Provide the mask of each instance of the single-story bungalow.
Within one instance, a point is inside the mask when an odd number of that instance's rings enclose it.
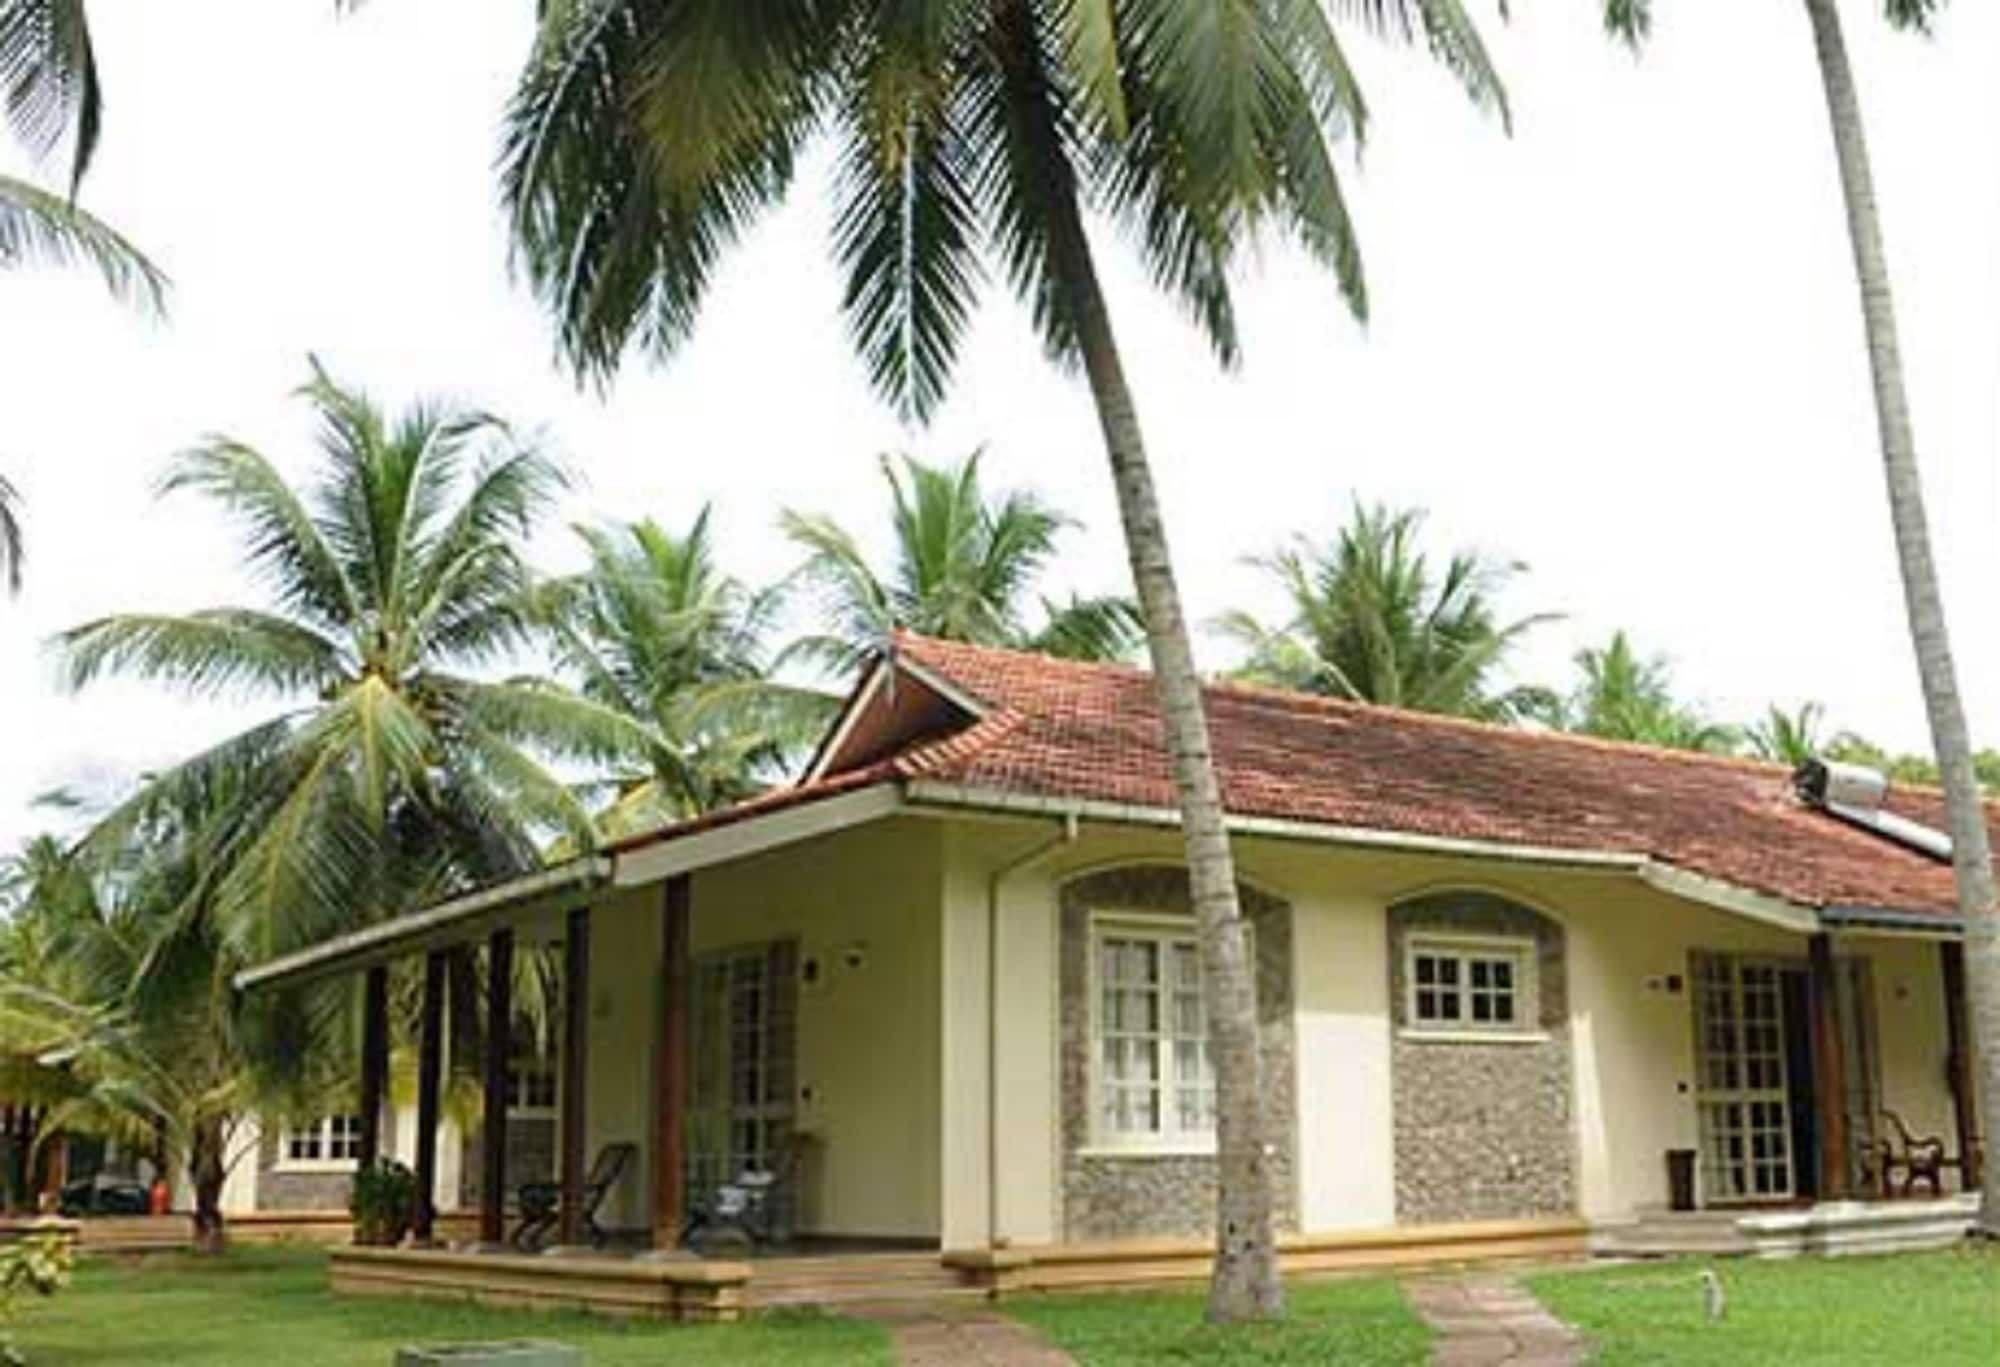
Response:
[[[1897,1123],[1950,1149],[1944,1188],[1964,1187],[1978,1159],[1959,922],[1935,793],[1798,783],[1782,767],[1219,684],[1206,697],[1254,950],[1277,1202],[1288,1256],[1309,1267],[1418,1249],[1455,1258],[1579,1247],[1587,1233],[1688,1204],[1719,1212],[1886,1194],[1879,1158]],[[786,1225],[806,1247],[907,1246],[989,1285],[1056,1283],[1063,1267],[1160,1269],[1204,1250],[1212,1228],[1214,1087],[1177,817],[1153,686],[1144,671],[905,636],[868,669],[796,785],[260,966],[238,979],[246,990],[379,969],[393,959],[485,944],[495,962],[487,1008],[506,1021],[505,962],[518,943],[559,944],[569,987],[553,1111],[568,1243],[582,1242],[587,1170],[611,1144],[634,1153],[597,1215],[629,1244],[671,1249],[715,1185],[749,1169],[778,1172]],[[495,1062],[478,1159],[486,1173],[508,1172],[505,1066]],[[507,1216],[486,1182],[482,1231],[497,1245]],[[434,1098],[418,1121],[419,1164],[438,1120]],[[381,1266],[355,1262],[345,1275],[360,1290]],[[434,1034],[444,973],[430,973]]]

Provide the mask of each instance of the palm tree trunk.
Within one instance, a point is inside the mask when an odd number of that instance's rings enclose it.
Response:
[[[1973,766],[1971,741],[1959,693],[1930,539],[1903,376],[1892,295],[1858,96],[1834,0],[1803,0],[1812,26],[1835,140],[1866,331],[1886,480],[1911,632],[1934,745],[1942,777],[1953,844],[1958,909],[1966,924],[1966,978],[1984,1133],[1990,1145],[2000,1133],[2000,915],[1985,809]],[[2000,1161],[1985,1163],[1979,1221],[1985,1232],[2000,1237]]]
[[[194,1190],[193,1247],[196,1254],[219,1254],[225,1247],[225,1221],[221,1206],[221,1195],[226,1175],[224,1126],[218,1118],[198,1121],[193,1132],[189,1156],[189,1178]]]
[[[1285,1302],[1276,1257],[1255,983],[1249,962],[1234,867],[1201,690],[1143,438],[1073,188],[1064,186],[1054,227],[1061,275],[1077,320],[1080,350],[1102,429],[1145,629],[1179,805],[1205,981],[1210,1041],[1217,1087],[1218,1191],[1216,1257],[1206,1313],[1212,1322],[1281,1316]]]

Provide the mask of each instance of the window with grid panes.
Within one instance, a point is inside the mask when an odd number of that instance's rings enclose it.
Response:
[[[1415,937],[1409,943],[1406,966],[1409,1025],[1419,1029],[1486,1031],[1493,1032],[1526,1031],[1534,1027],[1530,1009],[1533,949],[1527,942],[1429,940]]]
[[[323,1117],[307,1125],[288,1128],[283,1135],[282,1150],[284,1162],[292,1164],[331,1164],[352,1163],[359,1158],[361,1139],[361,1117],[357,1114],[337,1114]]]
[[[1138,1144],[1212,1141],[1215,1121],[1215,1085],[1208,1043],[1198,945],[1192,934],[1110,921],[1095,928],[1093,940],[1095,979],[1096,1137],[1101,1142]]]

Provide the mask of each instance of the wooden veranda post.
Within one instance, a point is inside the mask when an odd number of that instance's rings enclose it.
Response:
[[[487,950],[487,1017],[484,1045],[480,1240],[496,1246],[504,1241],[507,1157],[508,1069],[512,1030],[513,934],[503,927],[490,933]]]
[[[1817,1197],[1820,1201],[1846,1199],[1851,1193],[1851,1170],[1845,1097],[1845,1070],[1839,1018],[1837,970],[1831,935],[1821,932],[1809,937],[1808,990],[1819,1164]]]
[[[659,1050],[656,1060],[652,1242],[656,1250],[676,1247],[686,1218],[685,1118],[688,1090],[689,995],[691,984],[690,940],[691,878],[683,873],[669,879],[665,886],[662,928],[662,987]]]
[[[565,973],[563,987],[564,1023],[561,1069],[560,1166],[561,1201],[558,1239],[563,1246],[576,1246],[585,1240],[584,1205],[587,1155],[586,1150],[590,943],[590,911],[579,907],[568,914],[564,942]]]
[[[444,994],[448,967],[446,951],[433,951],[426,956],[420,1012],[418,1071],[418,1108],[415,1153],[416,1198],[411,1240],[420,1246],[434,1242],[437,1148],[441,1095],[442,1035],[444,1011]]]
[[[1947,1036],[1946,1071],[1952,1102],[1957,1152],[1965,1166],[1960,1169],[1962,1191],[1978,1190],[1982,1179],[1976,1088],[1963,943],[1946,940],[1939,945]]]
[[[389,1056],[388,1021],[388,969],[384,964],[368,968],[364,976],[359,1108],[361,1125],[357,1158],[361,1169],[373,1167],[381,1155],[381,1119],[386,1094]]]

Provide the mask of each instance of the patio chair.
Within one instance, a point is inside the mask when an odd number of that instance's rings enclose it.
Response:
[[[705,1244],[726,1233],[734,1233],[753,1249],[779,1242],[785,1232],[779,1224],[783,1196],[792,1184],[802,1157],[802,1147],[794,1142],[765,1169],[746,1168],[731,1182],[719,1183],[692,1205],[679,1240],[684,1247],[697,1248],[697,1238]]]
[[[1964,1159],[1948,1159],[1945,1140],[1932,1136],[1915,1136],[1897,1112],[1885,1109],[1880,1112],[1891,1132],[1879,1140],[1875,1166],[1883,1196],[1910,1196],[1919,1182],[1926,1184],[1933,1196],[1942,1196],[1942,1173],[1946,1166],[1963,1166]],[[1900,1190],[1897,1185],[1898,1173],[1901,1177]]]
[[[523,1184],[516,1195],[521,1220],[509,1242],[521,1252],[538,1252],[561,1218],[562,1184],[558,1181],[540,1181]],[[582,1193],[582,1219],[591,1247],[603,1247],[610,1236],[595,1219],[600,1205],[636,1155],[636,1146],[628,1142],[607,1144],[599,1151],[585,1180]]]

